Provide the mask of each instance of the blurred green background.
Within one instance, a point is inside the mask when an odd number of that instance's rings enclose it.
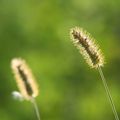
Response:
[[[0,0],[0,120],[36,120],[36,116],[34,112],[33,107],[30,102],[26,101],[20,102],[12,98],[11,92],[18,89],[11,70],[10,65],[11,59],[15,57],[21,57],[25,59],[31,68],[34,74],[39,85],[40,93],[36,100],[38,104],[40,111],[41,116],[41,120],[115,120],[110,106],[106,97],[105,93],[98,71],[89,68],[79,53],[70,40],[69,33],[70,28],[73,27],[78,26],[82,27],[92,34],[99,44],[101,48],[104,53],[106,60],[106,64],[103,69],[105,75],[112,95],[119,115],[120,117],[120,93],[119,95],[120,87],[120,16],[120,0],[49,0]]]

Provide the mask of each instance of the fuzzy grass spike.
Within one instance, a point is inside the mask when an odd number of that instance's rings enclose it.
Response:
[[[35,98],[36,97],[38,96],[38,86],[35,80],[31,70],[26,63],[25,60],[24,60],[20,58],[16,58],[12,59],[11,63],[11,67],[15,77],[15,79],[17,83],[18,87],[20,91],[21,96],[26,100],[31,101],[35,109],[38,120],[40,120],[40,117],[38,108],[36,103]]]
[[[93,39],[90,34],[81,28],[75,27],[76,28],[72,28],[70,31],[70,35],[74,45],[75,45],[80,52],[87,62],[89,66],[98,70],[102,81],[106,92],[107,97],[111,106],[113,113],[115,117],[115,120],[119,120],[119,119],[114,103],[109,89],[105,78],[101,68],[102,67],[104,66],[104,56],[103,56],[101,51],[97,45],[95,43],[94,37]]]

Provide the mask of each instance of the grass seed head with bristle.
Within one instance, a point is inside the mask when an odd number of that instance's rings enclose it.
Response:
[[[100,49],[99,48],[95,43],[94,41],[95,41],[90,35],[90,34],[86,32],[86,31],[81,28],[75,27],[76,28],[72,28],[70,32],[71,38],[74,44],[78,49],[85,59],[87,63],[88,63],[90,67],[95,68],[100,67],[104,65],[104,59]]]
[[[36,83],[31,71],[30,68],[29,68],[24,60],[19,58],[14,58],[13,60],[12,58],[11,67],[15,76],[16,81],[18,86],[21,93],[24,98],[24,99],[29,100],[33,97],[36,97],[38,94],[38,88],[37,83]]]

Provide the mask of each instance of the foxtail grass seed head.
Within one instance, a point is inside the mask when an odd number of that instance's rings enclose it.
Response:
[[[72,28],[70,32],[70,35],[72,40],[74,44],[78,49],[85,59],[89,66],[93,68],[97,68],[103,66],[104,64],[104,58],[102,54],[100,49],[99,48],[95,43],[94,40],[95,42],[94,38],[91,37],[89,33],[88,33],[84,30],[82,28],[74,27],[76,28]]]
[[[36,97],[38,94],[38,87],[36,82],[29,67],[28,67],[26,63],[23,59],[19,58],[15,58],[13,59],[12,59],[11,63],[11,67],[15,76],[15,77],[18,87],[20,91],[20,92],[24,98],[24,99],[29,100],[31,100],[32,97]]]

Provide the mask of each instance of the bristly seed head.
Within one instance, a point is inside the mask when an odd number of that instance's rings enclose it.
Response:
[[[12,58],[11,67],[15,76],[16,81],[21,93],[24,98],[24,99],[29,100],[33,97],[36,97],[38,94],[38,87],[36,82],[35,81],[31,71],[30,68],[29,68],[24,60],[19,58],[14,58],[13,60]]]
[[[91,66],[92,68],[96,68],[104,65],[104,58],[102,54],[100,49],[99,48],[95,43],[93,38],[89,36],[91,35],[85,31],[81,28],[75,27],[76,28],[72,28],[70,32],[71,38],[74,44],[80,51],[80,52],[86,60],[90,67]]]

